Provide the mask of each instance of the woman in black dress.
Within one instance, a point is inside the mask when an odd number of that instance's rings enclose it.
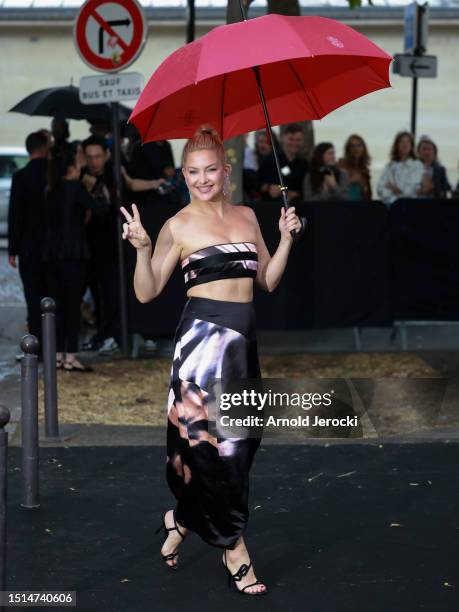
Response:
[[[166,537],[161,552],[164,560],[172,568],[176,568],[177,548],[189,529],[194,531],[207,543],[224,550],[223,561],[239,592],[252,595],[266,594],[266,586],[257,580],[242,535],[248,523],[249,470],[260,441],[259,437],[225,438],[220,430],[217,438],[209,432],[209,410],[214,399],[213,384],[216,379],[256,379],[261,377],[257,351],[253,302],[253,283],[271,293],[282,277],[293,240],[289,231],[301,229],[301,223],[291,206],[285,215],[283,207],[279,221],[280,243],[272,258],[266,248],[254,211],[247,206],[231,204],[229,180],[231,165],[227,163],[224,148],[216,131],[203,125],[183,148],[182,170],[191,198],[190,203],[167,221],[160,230],[154,249],[142,225],[137,207],[133,204],[131,213],[121,208],[127,221],[123,226],[123,239],[128,239],[138,251],[133,290],[141,303],[151,301],[159,295],[177,264],[181,265],[188,297],[176,331],[168,402],[166,479],[177,501],[176,508],[165,513],[163,526]]]
[[[88,213],[104,216],[108,212],[110,205],[108,193],[94,197],[87,191],[94,185],[80,182],[81,169],[77,148],[71,145],[67,145],[61,149],[54,151],[48,165],[48,184],[45,200],[45,235],[43,252],[49,296],[56,300],[56,367],[75,372],[88,372],[94,369],[84,364],[77,358],[81,312],[80,308],[87,266],[90,255],[85,229],[85,223]]]

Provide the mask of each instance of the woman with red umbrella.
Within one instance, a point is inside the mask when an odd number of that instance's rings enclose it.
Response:
[[[227,163],[225,151],[217,131],[202,125],[185,145],[182,160],[182,170],[190,195],[190,203],[167,221],[159,233],[154,250],[150,238],[142,226],[137,207],[133,204],[131,213],[121,207],[127,222],[123,224],[123,234],[138,251],[133,285],[137,298],[144,304],[159,295],[179,261],[183,272],[188,298],[176,331],[168,401],[167,453],[167,481],[177,500],[176,509],[167,511],[158,530],[164,529],[165,539],[161,552],[168,566],[175,569],[177,565],[178,546],[190,528],[207,543],[224,550],[222,560],[228,572],[228,584],[234,581],[239,592],[254,595],[266,594],[266,586],[256,578],[243,536],[248,520],[249,471],[262,436],[227,437],[219,430],[218,438],[210,434],[208,425],[209,409],[214,398],[213,385],[217,379],[260,379],[253,301],[253,282],[267,292],[273,291],[282,277],[293,241],[291,233],[301,230],[301,223],[292,206],[285,213],[282,207],[279,223],[280,240],[277,250],[271,258],[264,241],[255,214],[249,206],[233,206],[229,199],[231,165]]]

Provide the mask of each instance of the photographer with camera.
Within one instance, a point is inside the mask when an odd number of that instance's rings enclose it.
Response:
[[[348,176],[345,170],[338,168],[336,160],[334,144],[328,142],[318,143],[314,149],[311,164],[311,170],[305,177],[303,184],[303,192],[305,200],[327,201],[332,200],[343,200],[347,199]]]
[[[141,207],[147,205],[162,203],[170,204],[178,202],[176,172],[172,148],[169,142],[165,140],[150,142],[143,144],[139,140],[134,144],[128,170],[123,176],[129,189],[136,193],[135,199]]]
[[[86,234],[91,255],[90,264],[87,269],[86,285],[90,290],[95,303],[95,315],[97,331],[92,338],[83,343],[82,350],[97,350],[101,354],[110,354],[118,351],[120,342],[119,309],[119,282],[117,268],[114,264],[117,259],[117,215],[115,189],[113,174],[113,168],[107,139],[99,135],[93,135],[83,141],[82,145],[86,161],[86,165],[81,180],[93,197],[105,197],[110,203],[108,212],[103,218],[92,214],[86,220]]]

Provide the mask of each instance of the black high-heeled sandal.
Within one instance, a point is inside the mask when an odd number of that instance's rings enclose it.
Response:
[[[249,570],[252,565],[251,561],[249,565],[243,563],[239,568],[235,574],[231,574],[226,562],[226,548],[224,554],[225,560],[222,559],[222,562],[228,573],[228,587],[230,590],[232,582],[234,584],[236,589],[240,594],[251,595],[255,596],[258,595],[263,595],[267,593],[266,585],[265,585],[265,591],[247,592],[244,591],[248,588],[260,584],[264,584],[263,582],[258,579],[253,583],[247,585],[241,589],[235,583],[239,581],[247,574]]]
[[[177,530],[183,541],[187,535],[183,535],[178,528],[177,523],[175,517],[175,511],[172,509],[174,522],[175,527],[167,528],[165,525],[164,518],[155,533],[156,535],[162,528],[164,531],[164,537],[163,546],[168,536],[168,532],[173,530]],[[179,554],[177,550],[176,551],[167,555],[161,555],[167,566],[173,570],[177,569],[177,563],[174,565],[169,565],[166,561],[174,559]]]

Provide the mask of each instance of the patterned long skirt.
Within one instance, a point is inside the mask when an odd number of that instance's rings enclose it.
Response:
[[[166,472],[168,484],[177,501],[175,513],[178,522],[195,532],[206,542],[216,547],[232,549],[247,526],[248,520],[249,471],[261,440],[261,435],[245,437],[222,437],[221,429],[213,431],[209,426],[209,408],[215,397],[215,379],[261,379],[255,331],[255,316],[253,303],[223,301],[191,296],[187,301],[175,333],[174,350],[168,401],[167,452]]]

